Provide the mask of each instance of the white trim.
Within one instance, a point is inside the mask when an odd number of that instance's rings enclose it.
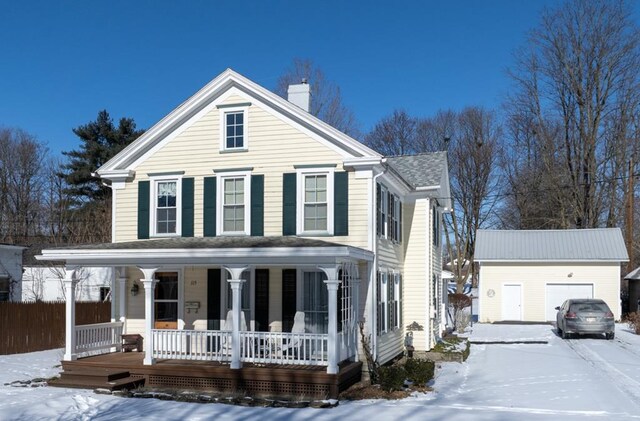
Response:
[[[150,182],[150,201],[149,234],[151,238],[158,237],[180,237],[181,233],[182,217],[181,213],[182,207],[182,179],[183,175],[179,174],[171,175],[167,175],[153,176],[149,178]],[[176,181],[176,233],[163,233],[159,234],[156,232],[157,200],[157,186],[158,182],[166,182],[169,181]]]
[[[347,246],[336,246],[334,247],[276,247],[189,249],[135,249],[107,250],[78,249],[74,250],[55,249],[43,250],[42,255],[36,256],[36,260],[62,260],[76,264],[88,266],[131,265],[161,265],[169,260],[182,265],[213,265],[239,263],[263,264],[289,266],[293,263],[301,264],[334,263],[343,259],[350,259],[368,261],[373,261],[374,256],[372,252]]]
[[[219,122],[220,126],[219,131],[219,150],[226,153],[235,152],[243,152],[249,150],[249,126],[248,122],[249,112],[248,112],[250,104],[243,104],[243,105],[220,108],[218,108],[219,112]],[[239,113],[240,111],[243,115],[243,146],[241,147],[227,148],[226,143],[226,132],[227,128],[226,121],[226,115],[230,113]]]
[[[250,235],[251,223],[251,171],[240,171],[228,172],[224,171],[217,174],[216,179],[217,186],[216,193],[217,196],[216,201],[216,221],[217,227],[216,231],[219,235],[224,236]],[[224,179],[237,179],[239,178],[244,178],[244,231],[226,232],[224,230]]]
[[[116,213],[117,199],[117,189],[111,189],[112,193],[112,198],[111,221],[111,242],[114,243],[116,242],[116,217],[117,211]]]
[[[475,262],[482,263],[480,262],[489,263],[577,263],[590,263],[594,262],[601,263],[612,263],[625,262],[629,260],[623,260],[618,258],[614,259],[593,259],[575,259],[571,260],[563,259],[543,259],[519,260],[511,259],[513,260],[505,259],[489,259],[475,260]]]
[[[240,87],[255,100],[262,99],[269,104],[269,108],[287,116],[301,125],[316,129],[319,135],[325,136],[331,142],[345,150],[349,154],[355,156],[381,157],[376,152],[354,139],[334,128],[243,76],[230,69],[227,69],[153,126],[135,141],[124,149],[100,168],[97,172],[103,174],[123,166],[128,169],[134,167],[134,163],[149,150],[151,144],[158,138],[166,138],[171,132],[176,130],[202,108],[204,104],[213,100],[234,85]]]
[[[157,288],[158,282],[155,276],[159,273],[177,273],[178,277],[178,297],[177,304],[178,302],[177,315],[177,330],[183,330],[186,324],[185,322],[184,309],[184,283],[183,268],[171,266],[172,267],[161,267],[156,270],[153,275],[156,280],[155,288]],[[154,298],[154,304],[157,302],[165,302],[169,301],[172,302],[176,300],[162,300],[160,301]],[[155,322],[155,318],[157,315],[154,310],[154,324]]]
[[[297,188],[296,207],[296,234],[302,236],[332,236],[334,233],[334,178],[335,168],[331,167],[321,167],[317,168],[303,168],[296,171],[297,176],[296,183]],[[304,209],[305,187],[305,177],[315,175],[324,175],[327,177],[326,182],[327,216],[327,230],[309,231],[304,231]]]

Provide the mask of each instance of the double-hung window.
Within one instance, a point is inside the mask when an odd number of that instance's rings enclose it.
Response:
[[[151,223],[151,231],[153,236],[172,236],[181,234],[181,178],[174,176],[162,176],[160,177],[152,177],[151,203],[153,204]]]
[[[222,235],[250,235],[250,172],[222,172],[219,177],[218,196],[219,209],[217,213],[218,217],[218,226]]]
[[[248,149],[247,124],[248,105],[239,105],[223,106],[219,106],[221,118],[220,125],[221,138],[220,145],[221,143],[220,151],[244,151]]]
[[[388,291],[387,287],[388,279],[388,273],[381,271],[377,271],[377,292],[376,296],[377,308],[377,330],[378,336],[388,331],[387,304],[387,295]]]
[[[399,197],[388,190],[384,185],[378,184],[377,189],[377,232],[378,236],[385,238],[398,243],[402,241],[402,204]]]
[[[298,191],[299,196],[298,219],[298,233],[314,235],[314,234],[327,235],[333,235],[333,182],[333,171],[327,171],[317,172],[299,172],[298,175],[299,186]]]

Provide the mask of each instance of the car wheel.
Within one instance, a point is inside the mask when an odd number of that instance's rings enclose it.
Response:
[[[562,339],[569,339],[569,335],[564,329],[563,331],[562,329],[561,334]]]
[[[609,333],[606,333],[605,336],[607,340],[613,340],[615,337],[615,333],[613,332]]]

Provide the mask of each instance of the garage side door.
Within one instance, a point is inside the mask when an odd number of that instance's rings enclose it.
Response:
[[[593,284],[552,284],[548,283],[546,286],[546,321],[556,321],[556,312],[555,307],[559,306],[566,300],[572,298],[593,298]]]

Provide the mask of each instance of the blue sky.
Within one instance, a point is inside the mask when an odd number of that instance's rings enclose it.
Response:
[[[510,84],[504,70],[512,64],[512,52],[525,42],[528,31],[536,25],[542,8],[557,3],[551,0],[411,1],[246,1],[50,1],[36,2],[26,0],[3,2],[0,23],[0,125],[25,129],[47,143],[54,153],[77,148],[79,143],[71,129],[94,119],[100,109],[107,109],[114,118],[133,117],[141,128],[151,126],[228,66],[272,90],[277,79],[296,57],[312,59],[342,90],[345,103],[354,111],[364,133],[395,108],[404,108],[413,115],[428,116],[443,108],[458,109],[468,105],[498,107]]]

